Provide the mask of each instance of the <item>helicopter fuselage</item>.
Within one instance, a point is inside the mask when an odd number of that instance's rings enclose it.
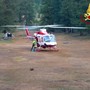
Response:
[[[55,47],[57,44],[55,37],[53,34],[47,34],[43,35],[37,34],[37,36],[35,37],[37,41],[37,46],[39,47],[46,48]]]

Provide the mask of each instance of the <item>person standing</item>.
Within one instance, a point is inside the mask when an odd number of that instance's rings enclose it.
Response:
[[[31,51],[34,52],[36,51],[37,46],[37,42],[35,38],[34,38],[32,42],[32,44]]]

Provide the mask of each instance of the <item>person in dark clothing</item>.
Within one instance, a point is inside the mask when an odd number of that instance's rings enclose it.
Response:
[[[12,38],[12,34],[8,32],[7,35],[8,38]]]

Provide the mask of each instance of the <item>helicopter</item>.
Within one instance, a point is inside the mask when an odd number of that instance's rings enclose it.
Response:
[[[33,35],[32,37],[27,27],[25,30],[25,32],[27,36],[27,38],[34,39],[35,38],[37,42],[37,47],[40,51],[41,48],[46,49],[47,48],[51,50],[57,50],[57,44],[56,39],[54,34],[48,33],[46,29],[45,28],[41,29],[33,34]]]

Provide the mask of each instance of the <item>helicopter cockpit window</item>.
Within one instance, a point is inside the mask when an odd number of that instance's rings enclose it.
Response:
[[[56,42],[55,36],[53,35],[50,36],[50,41],[52,42]]]
[[[47,42],[55,42],[56,40],[55,41],[55,36],[53,35],[49,35],[51,36],[44,36],[44,41]]]

